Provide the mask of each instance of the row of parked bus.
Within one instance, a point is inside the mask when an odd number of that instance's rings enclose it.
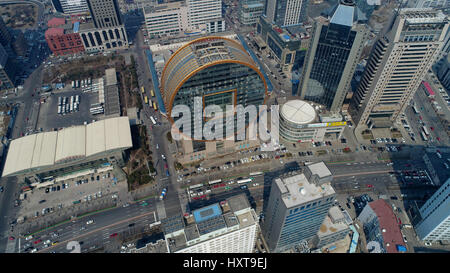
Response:
[[[79,104],[80,102],[79,95],[75,95],[74,97],[72,94],[69,101],[69,97],[59,97],[58,100],[58,114],[65,115],[66,113],[77,112],[79,111]]]

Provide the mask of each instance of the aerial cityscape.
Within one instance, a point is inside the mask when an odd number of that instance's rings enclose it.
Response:
[[[0,0],[0,253],[257,253],[262,256],[276,253],[450,253],[450,0]],[[212,261],[189,261],[185,267],[220,267]],[[266,268],[266,261],[253,260],[246,266]]]

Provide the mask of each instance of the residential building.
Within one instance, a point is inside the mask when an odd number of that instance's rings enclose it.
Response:
[[[87,0],[52,0],[52,4],[55,10],[55,11],[63,13],[69,15],[78,15],[87,14],[89,11],[87,4]]]
[[[285,252],[305,241],[309,241],[315,237],[335,199],[336,194],[331,185],[332,175],[328,168],[323,162],[318,162],[307,166],[304,173],[283,177],[277,178],[273,181],[267,206],[264,211],[264,221],[261,226],[263,235],[271,252]]]
[[[180,34],[181,33],[188,29],[188,9],[184,2],[175,2],[173,3],[168,3],[152,6],[148,6],[143,9],[144,12],[145,24],[147,32],[150,37],[157,35],[161,36],[164,35]]]
[[[80,35],[78,32],[80,23],[76,22],[72,25],[70,22],[55,28],[48,28],[45,33],[45,38],[50,49],[55,56],[65,55],[77,53],[85,51]]]
[[[383,199],[378,199],[367,204],[358,217],[358,219],[363,225],[364,232],[366,237],[367,250],[372,253],[392,253],[405,252],[406,250],[401,231],[396,217],[390,205]]]
[[[344,100],[351,87],[351,81],[366,41],[368,32],[366,26],[357,23],[357,9],[354,3],[350,0],[341,0],[332,14],[331,18],[327,19],[323,17],[316,18],[308,51],[307,51],[300,80],[298,94],[300,98],[324,105],[326,109],[334,113],[340,113]]]
[[[222,202],[213,204],[193,211],[192,214],[184,219],[179,216],[166,218],[161,221],[168,248],[171,253],[252,253],[255,247],[257,232],[259,228],[257,215],[250,205],[245,194],[241,194],[229,198]]]
[[[213,33],[225,31],[225,21],[222,15],[222,0],[185,0],[188,8],[188,21],[189,27],[193,32],[197,32],[198,30],[205,29],[209,33]]]
[[[275,24],[269,22],[263,15],[258,22],[256,31],[258,35],[255,40],[260,39],[266,45],[270,53],[283,71],[285,72],[289,72],[295,68],[299,68],[303,63],[306,54],[306,50],[310,41],[310,37],[307,31],[302,26],[294,26],[281,28]],[[261,45],[260,48],[265,45]]]
[[[373,48],[363,76],[356,91],[353,96],[349,109],[356,126],[371,127],[391,127],[404,111],[414,95],[425,75],[438,56],[449,26],[448,19],[442,12],[430,8],[424,9],[413,9],[405,8],[398,11],[386,33],[378,39]]]
[[[260,16],[264,13],[264,8],[265,0],[241,0],[243,1],[239,1],[239,20],[241,24],[246,25],[251,25],[256,24],[259,20]]]
[[[419,223],[415,227],[416,233],[421,240],[434,242],[437,241],[443,241],[448,243],[450,239],[450,179],[447,180],[425,203],[419,210],[421,219]]]
[[[303,24],[307,19],[307,7],[309,0],[266,0],[264,15],[267,17],[269,23],[273,23],[281,27]]]
[[[337,114],[333,115],[317,114],[313,104],[301,100],[290,100],[281,106],[279,123],[280,135],[283,139],[289,142],[321,142],[328,139],[332,139],[335,140],[340,138],[347,123],[343,119],[341,115]]]

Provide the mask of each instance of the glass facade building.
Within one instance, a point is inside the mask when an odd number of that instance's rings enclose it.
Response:
[[[267,206],[264,211],[264,220],[261,226],[263,235],[271,252],[285,252],[305,241],[311,240],[317,233],[334,201],[335,196],[335,192],[330,183],[332,179],[331,173],[323,162],[319,162],[308,166],[304,173],[282,178],[275,179],[272,185]]]
[[[224,111],[227,105],[241,105],[245,107],[249,105],[258,106],[264,104],[267,93],[267,86],[264,78],[251,57],[237,41],[221,37],[203,37],[190,42],[179,49],[171,56],[164,69],[161,78],[161,87],[163,99],[170,118],[174,105],[188,105],[193,114],[194,97],[201,97],[203,102],[203,109],[209,105],[219,105]],[[205,145],[196,145],[200,147]]]
[[[365,29],[359,25],[352,26],[356,15],[356,10],[353,3],[338,5],[330,21],[320,18],[317,19],[314,27],[313,34],[303,69],[299,93],[301,99],[315,102],[324,105],[329,111],[338,112],[342,106],[344,100],[347,93],[350,88],[350,83],[363,48]]]

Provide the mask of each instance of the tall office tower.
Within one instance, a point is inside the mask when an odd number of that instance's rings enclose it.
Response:
[[[281,27],[288,26],[297,25],[301,24],[307,20],[306,11],[307,13],[307,7],[309,0],[266,0],[265,9],[264,14],[268,19],[270,23],[274,23]]]
[[[96,28],[102,28],[115,27],[123,25],[122,16],[121,18],[120,10],[118,5],[117,0],[87,0],[88,6]]]
[[[184,218],[177,216],[166,218],[161,221],[166,240],[168,250],[172,253],[252,253],[255,245],[258,228],[258,218],[255,212],[251,207],[245,194],[241,194],[229,198],[222,202],[213,204],[193,211],[191,216]]]
[[[437,70],[437,76],[441,83],[449,93],[450,91],[450,54],[449,54],[442,60],[441,61],[440,66]]]
[[[8,47],[12,40],[12,36],[10,31],[3,20],[1,16],[0,18],[0,44],[4,46],[4,47]]]
[[[14,84],[15,82],[16,66],[12,59],[10,58],[9,58],[8,54],[2,45],[0,45],[0,91],[9,90],[15,87]]]
[[[128,39],[127,35],[117,1],[118,0],[87,0],[88,6],[92,17],[92,21],[81,25],[79,31],[81,37],[86,51],[101,51],[105,50],[126,48],[128,45]]]
[[[390,127],[404,111],[427,72],[437,57],[442,47],[445,35],[449,26],[448,19],[442,12],[431,9],[411,9],[407,8],[399,10],[385,34],[374,45],[364,73],[350,105],[350,112],[357,126],[366,125],[370,128],[374,127]]]
[[[53,8],[54,6],[55,11],[70,15],[72,15],[85,14],[89,12],[86,0],[52,0]]]
[[[352,0],[342,0],[336,7],[333,14],[329,20],[322,17],[316,18],[312,37],[303,68],[298,93],[301,99],[312,101],[323,105],[332,112],[340,112],[344,100],[350,87],[351,81],[355,70],[360,58],[368,32],[365,26],[357,23],[357,12],[355,4]]]
[[[450,179],[448,179],[426,202],[419,210],[421,218],[422,218],[415,228],[417,234],[421,240],[428,241],[450,241]]]
[[[323,162],[320,162],[306,166],[305,173],[283,178],[276,178],[272,184],[271,190],[267,206],[264,212],[265,218],[261,226],[263,234],[271,252],[282,252],[287,251],[306,240],[312,239],[317,233],[334,201],[335,195],[335,191],[331,186],[332,174]]]
[[[188,8],[188,19],[189,27],[193,29],[201,29],[206,28],[207,32],[212,33],[218,32],[225,31],[225,22],[222,16],[222,0],[188,0],[186,1]]]

